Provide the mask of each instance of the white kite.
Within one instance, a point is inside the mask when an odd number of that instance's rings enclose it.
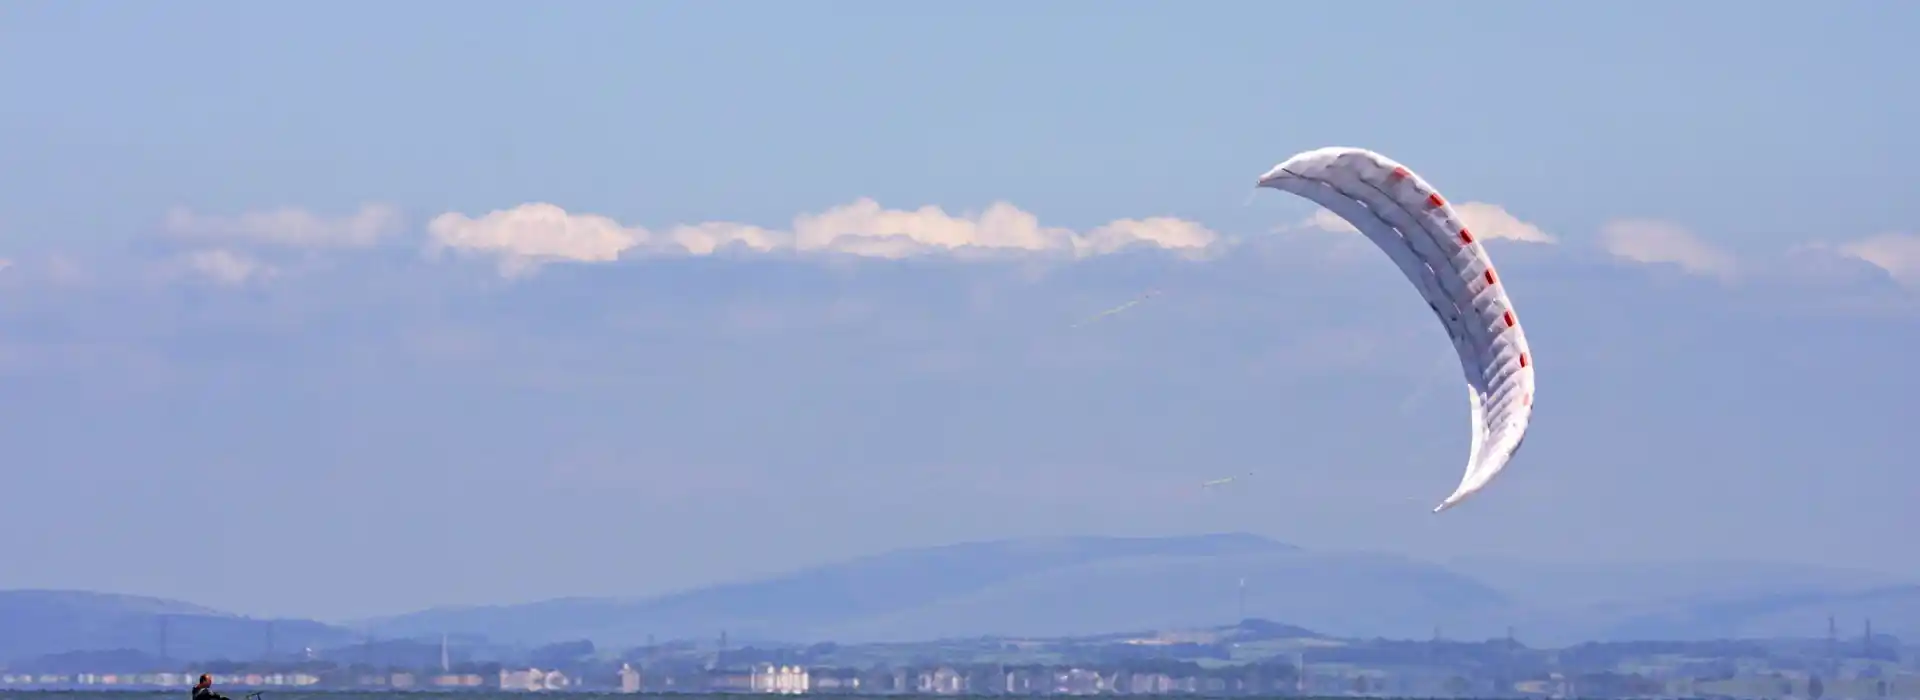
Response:
[[[1467,466],[1456,490],[1432,510],[1437,514],[1486,487],[1504,468],[1525,439],[1533,409],[1534,369],[1527,341],[1515,311],[1487,253],[1450,204],[1431,184],[1399,163],[1369,150],[1337,147],[1312,150],[1291,157],[1260,177],[1257,186],[1289,192],[1317,203],[1353,225],[1392,259],[1421,294],[1447,331],[1458,356],[1469,391],[1472,432]]]

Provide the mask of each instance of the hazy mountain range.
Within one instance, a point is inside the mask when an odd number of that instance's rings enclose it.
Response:
[[[819,566],[775,577],[634,600],[577,598],[481,607],[437,608],[389,618],[331,624],[301,620],[263,621],[171,601],[83,592],[17,591],[0,593],[0,659],[87,649],[157,649],[164,615],[172,657],[257,657],[271,643],[281,650],[349,644],[369,633],[379,638],[478,635],[500,642],[531,644],[586,638],[604,647],[635,645],[647,639],[712,638],[725,631],[735,640],[897,641],[970,636],[1065,636],[1211,625],[1255,616],[1349,637],[1501,637],[1511,625],[1524,643],[1553,646],[1591,639],[1682,639],[1821,636],[1832,613],[1851,635],[1870,617],[1879,632],[1920,638],[1920,584],[1882,574],[1764,563],[1708,562],[1674,564],[1543,564],[1476,558],[1439,564],[1386,554],[1310,551],[1248,534],[1164,538],[1075,537],[973,543],[898,551]]]
[[[76,651],[133,650],[159,657],[164,646],[167,657],[180,659],[257,658],[269,647],[285,652],[311,647],[337,646],[356,639],[347,629],[310,620],[269,620],[244,617],[186,603],[146,597],[74,591],[16,590],[0,592],[0,661]]]

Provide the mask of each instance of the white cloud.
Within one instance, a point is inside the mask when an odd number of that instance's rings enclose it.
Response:
[[[172,271],[178,276],[184,276],[206,280],[220,285],[235,286],[274,275],[276,270],[263,262],[246,255],[223,249],[213,249],[192,252],[179,257],[174,263]]]
[[[1556,244],[1556,239],[1535,225],[1519,219],[1498,205],[1484,202],[1455,203],[1454,208],[1464,223],[1479,239],[1486,240],[1498,239],[1532,243]],[[1332,212],[1323,208],[1317,208],[1313,214],[1299,225],[1332,232],[1349,233],[1359,233],[1353,225]]]
[[[752,250],[764,252],[773,250],[781,246],[786,239],[785,234],[750,225],[722,222],[675,226],[668,234],[669,239],[692,255],[711,255],[721,247],[736,244],[743,245]]]
[[[1883,270],[1898,282],[1904,285],[1920,286],[1920,234],[1886,233],[1850,242],[1840,246],[1839,250],[1842,254],[1862,260]]]
[[[189,239],[242,241],[291,247],[316,248],[325,247],[348,248],[373,246],[383,238],[404,231],[404,219],[395,207],[368,203],[352,215],[334,218],[323,217],[297,207],[246,213],[229,217],[199,215],[186,208],[175,208],[168,213],[163,226],[169,235]]]
[[[442,214],[429,222],[427,229],[432,250],[448,249],[497,255],[500,259],[502,275],[513,276],[527,272],[542,263],[552,261],[609,262],[617,259],[620,253],[643,242],[650,235],[644,229],[624,226],[604,216],[569,213],[557,206],[545,203],[532,203],[505,210],[496,210],[476,219],[457,213]]]
[[[603,216],[570,213],[553,204],[533,203],[472,218],[460,213],[441,214],[427,225],[432,248],[499,256],[503,275],[522,274],[548,261],[609,262],[631,251],[657,254],[710,255],[732,245],[758,252],[830,253],[894,259],[938,253],[969,254],[1001,252],[1066,254],[1075,257],[1110,254],[1138,244],[1190,253],[1202,253],[1221,239],[1218,234],[1196,223],[1168,217],[1116,220],[1084,233],[1042,225],[1035,216],[1008,203],[995,203],[977,215],[954,215],[932,205],[913,210],[891,210],[865,198],[818,213],[798,215],[786,232],[733,222],[712,222],[674,226],[661,231],[625,225]]]
[[[964,247],[1026,251],[1073,249],[1074,234],[1068,229],[1041,226],[1036,216],[1005,203],[996,202],[975,217],[953,216],[933,205],[914,210],[889,210],[866,198],[819,213],[798,216],[793,223],[795,248],[804,251],[830,251],[880,257],[902,257],[943,249],[948,251]]]
[[[1127,219],[1117,220],[1096,228],[1083,237],[1076,239],[1076,253],[1083,256],[1113,253],[1135,244],[1147,244],[1162,248],[1197,254],[1212,250],[1221,239],[1218,234],[1197,223],[1172,217],[1152,217],[1144,219]]]
[[[1601,244],[1607,252],[1619,258],[1645,264],[1674,264],[1691,273],[1730,281],[1735,274],[1736,264],[1732,255],[1707,243],[1682,226],[1669,222],[1654,220],[1637,219],[1610,222],[1601,228]]]
[[[1555,239],[1536,226],[1519,219],[1498,205],[1481,202],[1465,202],[1454,206],[1463,221],[1478,238],[1508,240],[1533,243],[1557,243]]]

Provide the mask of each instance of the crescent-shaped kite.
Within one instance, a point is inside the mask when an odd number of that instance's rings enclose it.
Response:
[[[1382,155],[1364,149],[1335,147],[1306,151],[1284,161],[1260,178],[1256,186],[1289,192],[1315,202],[1350,223],[1388,255],[1414,285],[1445,328],[1456,350],[1469,391],[1472,432],[1467,466],[1456,490],[1432,510],[1442,512],[1484,488],[1504,469],[1525,438],[1532,417],[1535,388],[1533,362],[1524,330],[1490,258],[1455,210],[1433,186],[1406,167]]]

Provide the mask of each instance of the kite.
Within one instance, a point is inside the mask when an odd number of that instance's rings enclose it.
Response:
[[[1445,328],[1457,354],[1468,389],[1471,427],[1469,454],[1465,471],[1455,490],[1432,511],[1445,511],[1485,488],[1507,465],[1527,435],[1533,411],[1535,369],[1523,327],[1488,254],[1448,201],[1429,182],[1394,160],[1366,149],[1333,147],[1302,152],[1284,161],[1259,178],[1256,186],[1289,192],[1320,205],[1350,223],[1378,247],[1401,269]]]

